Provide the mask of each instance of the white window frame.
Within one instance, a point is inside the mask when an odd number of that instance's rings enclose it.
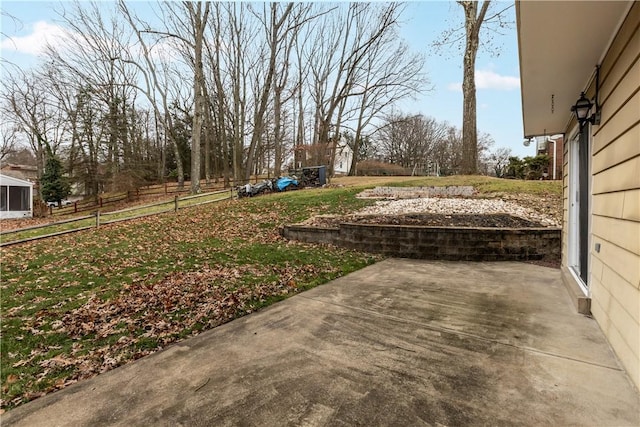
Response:
[[[591,296],[591,290],[589,284],[584,282],[580,275],[580,252],[579,219],[580,203],[578,195],[580,189],[579,182],[579,169],[578,152],[580,132],[577,126],[572,131],[569,139],[568,156],[569,173],[568,188],[568,234],[567,251],[568,249],[567,266],[569,271],[584,294],[589,297]],[[589,281],[591,274],[591,259],[590,252],[592,236],[592,223],[591,218],[592,214],[593,198],[592,191],[589,191],[588,216],[587,251],[589,252],[587,256],[587,278]],[[590,189],[592,189],[592,148],[593,137],[590,131],[588,135],[589,139],[587,144],[588,152],[588,184]]]

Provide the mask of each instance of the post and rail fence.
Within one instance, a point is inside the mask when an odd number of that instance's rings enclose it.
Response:
[[[160,184],[154,184],[137,188],[134,190],[112,194],[107,196],[98,196],[96,199],[76,201],[69,205],[58,208],[48,207],[49,214],[53,216],[60,216],[85,212],[93,212],[97,209],[102,209],[117,202],[137,200],[149,196],[178,195],[190,192],[190,181],[185,181],[181,187],[177,182],[167,182]],[[239,185],[243,185],[252,181],[257,182],[261,177],[256,175],[247,180],[235,181],[231,180],[231,184],[225,188],[224,182],[217,182],[213,181],[209,183],[201,182],[201,188],[203,192],[219,191],[233,189]]]
[[[176,193],[173,199],[144,205],[136,206],[116,211],[106,212],[100,210],[101,205],[94,205],[94,211],[89,215],[77,217],[43,225],[28,227],[0,232],[0,247],[71,233],[92,228],[98,228],[103,225],[170,212],[178,212],[179,209],[232,199],[234,195],[234,188],[219,190],[181,197]]]

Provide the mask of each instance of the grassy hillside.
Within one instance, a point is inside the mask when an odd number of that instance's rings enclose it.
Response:
[[[358,188],[378,186],[449,186],[468,185],[472,186],[485,196],[489,196],[495,193],[518,194],[523,193],[527,194],[540,195],[547,194],[561,196],[562,192],[562,181],[533,181],[506,179],[501,179],[484,176],[460,176],[438,177],[349,177],[345,176],[332,179],[332,184],[341,185]]]
[[[259,309],[268,304],[361,268],[380,258],[369,254],[286,241],[278,234],[282,224],[298,222],[317,214],[345,214],[374,202],[354,198],[362,188],[380,185],[474,185],[486,195],[497,193],[558,194],[559,183],[510,181],[478,177],[449,178],[339,178],[332,181],[344,187],[297,191],[186,208],[176,213],[166,213],[0,249],[2,261],[1,304],[2,409],[8,409],[47,393],[142,357],[171,343]]]
[[[2,249],[1,315],[2,319],[2,408],[8,408],[148,354],[170,343],[258,309],[262,306],[363,267],[377,259],[371,255],[333,248],[323,248],[287,241],[280,237],[278,227],[286,223],[299,221],[317,213],[340,213],[363,206],[366,202],[354,198],[355,189],[308,190],[201,206],[103,227]]]

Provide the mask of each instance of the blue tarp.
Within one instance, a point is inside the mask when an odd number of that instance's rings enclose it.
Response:
[[[281,177],[276,181],[276,185],[279,191],[282,191],[290,185],[292,184],[296,186],[298,186],[298,181],[292,178],[288,177]]]

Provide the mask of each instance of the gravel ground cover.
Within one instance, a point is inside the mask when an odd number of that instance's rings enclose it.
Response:
[[[555,201],[529,195],[507,196],[497,195],[493,198],[433,197],[419,197],[425,190],[421,188],[401,188],[394,194],[392,188],[386,186],[383,190],[362,192],[358,197],[378,197],[383,194],[385,199],[376,201],[375,205],[364,208],[350,215],[333,218],[319,217],[312,218],[305,223],[311,225],[328,226],[329,222],[336,223],[345,221],[374,223],[472,227],[559,227],[561,223],[561,213]],[[415,198],[406,198],[410,194],[419,195]],[[409,214],[421,214],[418,218]],[[514,219],[507,220],[507,216]],[[454,189],[449,192],[455,193]]]
[[[321,227],[338,227],[339,224],[345,222],[363,224],[396,225],[410,225],[444,227],[478,227],[501,228],[532,228],[543,227],[541,224],[505,214],[492,214],[480,215],[458,214],[451,215],[445,214],[421,214],[387,215],[371,215],[332,217],[334,216],[324,216],[316,217],[313,221],[313,225]]]

